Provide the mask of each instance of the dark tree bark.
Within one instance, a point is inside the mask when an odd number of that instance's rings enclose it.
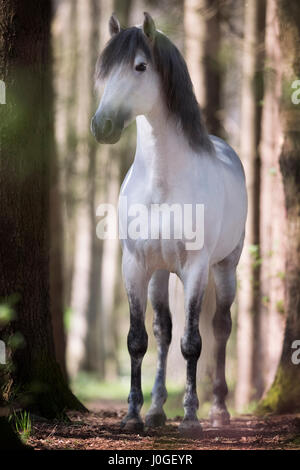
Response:
[[[61,208],[61,197],[59,185],[58,164],[56,157],[56,152],[53,152],[51,164],[50,195],[50,283],[51,315],[52,321],[55,351],[55,355],[64,377],[67,380],[66,359],[66,341],[63,317],[64,311],[64,293],[63,270],[63,228]]]
[[[299,79],[300,75],[300,3],[295,1],[277,0],[277,11],[279,27],[279,39],[282,53],[283,63],[282,89],[280,117],[283,130],[283,135],[280,159],[280,166],[283,178],[285,198],[287,232],[286,277],[285,281],[286,297],[286,312],[287,318],[282,353],[274,382],[258,410],[262,412],[268,411],[282,413],[300,411],[300,365],[292,362],[292,346],[294,341],[300,339],[300,205],[300,146],[299,111],[291,99],[293,90],[291,86],[294,80]]]
[[[50,171],[54,152],[51,74],[50,65],[50,36],[51,2],[35,0],[0,0],[0,77],[7,85],[7,104],[0,107],[0,216],[1,220],[0,233],[0,297],[3,304],[14,301],[15,319],[1,334],[8,344],[11,335],[23,335],[23,348],[11,349],[11,367],[7,367],[6,400],[17,394],[23,405],[39,414],[49,417],[60,415],[65,409],[84,409],[67,387],[60,368],[56,361],[50,309],[50,252],[49,217]]]

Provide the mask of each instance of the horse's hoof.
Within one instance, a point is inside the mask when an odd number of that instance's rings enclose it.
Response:
[[[124,430],[134,433],[139,433],[143,432],[144,428],[144,424],[142,420],[139,418],[126,418],[126,417],[122,420],[121,424],[121,428]]]
[[[145,423],[146,427],[152,427],[154,428],[164,426],[166,422],[166,416],[164,412],[163,411],[159,413],[157,412],[155,412],[151,413],[151,412],[146,415]]]
[[[218,412],[214,412],[210,414],[210,420],[212,427],[216,427],[214,428],[225,426],[230,424],[230,415],[227,410],[222,410]]]
[[[179,426],[178,430],[182,436],[189,438],[199,438],[203,437],[203,430],[201,425],[199,421],[197,421],[183,420]]]

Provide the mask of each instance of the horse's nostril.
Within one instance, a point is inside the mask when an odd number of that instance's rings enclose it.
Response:
[[[102,128],[102,134],[105,136],[109,136],[111,134],[113,127],[112,121],[110,119],[106,119]]]

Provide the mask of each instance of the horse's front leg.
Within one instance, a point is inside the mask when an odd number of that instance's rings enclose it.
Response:
[[[201,337],[199,331],[199,316],[203,297],[208,278],[208,268],[203,268],[194,273],[192,269],[184,280],[185,302],[186,317],[185,324],[184,334],[181,340],[181,350],[187,364],[186,389],[183,402],[184,408],[184,417],[182,422],[179,427],[179,431],[186,436],[197,437],[202,434],[202,428],[197,417],[197,411],[199,404],[197,395],[196,382],[197,364],[200,356],[202,344]]]
[[[142,361],[147,349],[148,341],[148,336],[144,325],[147,300],[147,291],[149,279],[145,270],[141,265],[125,253],[123,256],[123,277],[128,297],[130,312],[130,327],[127,340],[128,349],[131,360],[131,386],[128,401],[128,412],[121,424],[124,429],[135,432],[139,432],[143,430],[143,422],[140,415],[140,411],[143,404],[143,396],[141,386],[141,371]]]
[[[171,315],[169,307],[168,291],[168,287],[170,272],[163,270],[158,270],[153,275],[149,287],[149,295],[154,311],[153,331],[157,342],[158,350],[158,358],[155,382],[151,395],[152,399],[151,406],[146,416],[146,426],[151,427],[156,427],[164,425],[166,421],[166,416],[163,409],[163,406],[167,398],[166,379],[166,375],[167,357],[172,334],[172,324]]]

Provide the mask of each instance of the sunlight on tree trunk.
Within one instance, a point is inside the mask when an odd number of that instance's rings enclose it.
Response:
[[[257,0],[253,0],[245,5],[243,68],[242,99],[241,110],[241,133],[240,152],[246,175],[248,198],[248,215],[247,219],[245,243],[239,270],[243,277],[239,292],[238,329],[237,336],[238,364],[238,372],[236,392],[236,406],[240,411],[253,397],[253,389],[255,394],[261,395],[263,387],[260,367],[261,359],[261,339],[259,335],[259,266],[257,260],[259,255],[259,157],[257,150],[259,139],[260,113],[258,106],[261,99],[257,73],[260,69],[262,42],[262,18],[264,14],[262,3]]]
[[[93,202],[92,183],[90,178],[95,176],[90,173],[93,156],[90,145],[90,121],[92,113],[92,87],[93,65],[90,50],[92,46],[93,9],[91,0],[78,0],[75,26],[77,30],[78,61],[77,66],[80,71],[77,76],[76,93],[77,102],[75,119],[76,123],[77,146],[76,151],[76,192],[79,198],[77,203],[75,224],[74,267],[74,273],[72,281],[71,309],[72,313],[70,331],[68,339],[67,355],[69,370],[72,376],[76,375],[85,359],[85,340],[88,330],[88,311],[90,299],[90,287],[93,252],[92,254],[93,238],[95,234],[93,227],[93,220],[95,216],[92,212]]]
[[[204,14],[206,6],[206,0],[185,0],[184,5],[184,17],[185,39],[185,56],[193,84],[196,96],[201,108],[204,109],[207,105],[206,81],[205,70],[205,64],[204,66],[206,52],[205,47],[207,28],[206,20]]]
[[[266,66],[264,76],[265,81],[262,120],[262,134],[260,148],[261,160],[260,221],[260,305],[262,349],[263,355],[261,359],[263,368],[264,389],[268,389],[273,381],[281,352],[285,319],[284,312],[284,287],[286,231],[283,184],[279,164],[279,158],[281,149],[282,133],[279,111],[281,90],[280,86],[282,73],[280,65],[281,58],[275,0],[268,0],[266,16],[266,33],[265,40],[266,44],[265,61]]]
[[[185,50],[185,56],[194,87],[196,96],[202,110],[207,127],[210,133],[220,136],[222,132],[220,119],[221,93],[222,82],[221,77],[220,48],[221,29],[220,28],[220,0],[185,0],[184,5]]]
[[[64,0],[58,3],[52,26],[54,61],[54,65],[56,72],[54,76],[54,82],[56,98],[55,102],[56,106],[55,115],[55,134],[59,159],[60,189],[62,197],[63,234],[64,238],[64,257],[63,261],[64,273],[64,304],[65,308],[70,308],[71,286],[73,274],[73,259],[75,232],[74,228],[75,196],[72,184],[75,164],[76,160],[76,139],[75,135],[76,131],[76,102],[74,89],[76,84],[77,48],[75,21],[76,19],[76,2],[72,0]]]
[[[293,358],[293,341],[299,341],[300,337],[300,240],[300,161],[299,157],[300,149],[299,112],[296,104],[292,102],[292,83],[300,77],[300,58],[299,54],[300,40],[300,4],[296,2],[289,2],[285,0],[276,0],[279,29],[278,33],[282,59],[282,69],[280,115],[283,137],[281,143],[280,164],[283,180],[285,200],[287,232],[287,248],[285,286],[286,292],[286,323],[282,353],[274,381],[266,396],[258,408],[258,412],[271,412],[284,413],[300,411],[300,370],[299,365]]]

